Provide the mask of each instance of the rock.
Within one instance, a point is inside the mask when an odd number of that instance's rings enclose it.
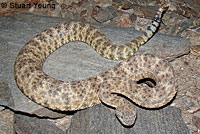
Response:
[[[116,10],[116,9],[111,6],[107,6],[109,7],[104,7],[100,8],[100,9],[99,13],[92,17],[98,22],[101,23],[103,23],[112,19],[116,17],[117,17]]]
[[[189,131],[181,116],[181,110],[173,107],[166,107],[162,109],[158,110],[147,110],[139,108],[138,111],[138,116],[136,122],[134,126],[130,128],[127,128],[121,125],[114,115],[114,111],[111,112],[108,108],[102,105],[98,105],[84,110],[83,110],[74,114],[70,128],[68,129],[66,134],[96,134],[94,133],[101,134],[148,134],[162,134],[166,133],[175,134],[189,134]]]
[[[31,117],[19,114],[16,114],[15,117],[15,130],[17,134],[65,134],[62,130],[58,128],[51,122],[45,119],[39,119],[35,117]]]
[[[66,131],[69,127],[71,123],[71,118],[74,116],[72,115],[70,116],[65,116],[64,118],[60,118],[55,120],[51,120],[58,128],[64,131]]]
[[[9,87],[7,82],[0,82],[0,105],[9,106],[13,107],[14,105],[13,99],[11,93],[11,89]]]
[[[6,109],[0,112],[0,134],[14,134],[14,113],[8,109]]]
[[[199,130],[200,128],[200,117],[194,116],[193,115],[192,121],[195,127],[196,126]]]

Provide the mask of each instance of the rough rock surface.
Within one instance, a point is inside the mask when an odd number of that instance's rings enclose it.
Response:
[[[68,129],[67,134],[189,134],[189,131],[184,122],[183,124],[183,120],[181,117],[181,111],[178,109],[174,107],[166,107],[160,110],[152,110],[138,109],[138,114],[136,122],[133,127],[127,128],[122,126],[116,118],[114,114],[114,111],[111,111],[106,107],[102,105],[97,105],[97,106],[84,110],[81,111],[76,113],[72,119],[72,122],[70,128]]]
[[[45,119],[39,119],[35,117],[31,117],[22,115],[20,114],[16,114],[15,117],[15,132],[18,134],[64,134],[64,132],[53,124],[53,123]]]
[[[0,113],[0,134],[14,134],[14,127],[13,125],[15,120],[14,119],[14,113],[8,109],[4,109],[6,110],[2,110]]]

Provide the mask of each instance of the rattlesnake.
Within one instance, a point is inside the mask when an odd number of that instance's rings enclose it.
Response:
[[[172,67],[160,58],[150,55],[138,55],[131,57],[137,50],[143,44],[152,36],[159,24],[162,13],[166,7],[162,7],[152,22],[152,25],[147,29],[146,33],[127,44],[120,46],[116,46],[111,43],[110,40],[96,29],[86,24],[75,22],[61,24],[43,32],[35,37],[24,46],[19,53],[16,59],[14,70],[15,79],[18,86],[26,96],[37,103],[45,107],[55,110],[67,111],[76,110],[87,108],[99,103],[102,102],[116,108],[116,115],[124,125],[129,125],[133,124],[136,113],[134,105],[129,101],[127,101],[126,97],[140,106],[150,108],[156,108],[164,105],[170,101],[174,96],[176,92],[173,71]],[[58,80],[47,75],[42,71],[42,67],[45,60],[48,56],[58,48],[67,43],[76,40],[85,42],[95,49],[98,53],[106,58],[115,60],[126,59],[114,67],[114,68],[99,74],[97,76],[78,81],[65,81]],[[156,81],[156,86],[150,81],[139,84],[136,82],[144,78],[150,78]],[[125,97],[119,96],[116,94],[121,94]]]

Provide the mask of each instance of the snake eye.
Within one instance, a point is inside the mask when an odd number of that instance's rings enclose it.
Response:
[[[154,79],[150,78],[145,78],[141,79],[135,83],[140,84],[145,84],[150,87],[152,88],[156,86],[156,81]]]

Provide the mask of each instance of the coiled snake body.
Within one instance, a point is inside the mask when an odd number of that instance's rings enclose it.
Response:
[[[117,95],[120,94],[128,98],[135,103],[143,107],[152,108],[156,108],[167,104],[174,96],[176,92],[173,71],[172,67],[160,58],[150,55],[138,55],[131,57],[138,49],[142,45],[152,36],[159,24],[162,13],[166,8],[162,7],[152,22],[152,24],[143,35],[139,37],[127,44],[119,46],[113,45],[110,40],[96,29],[86,24],[74,22],[59,25],[43,32],[35,37],[24,46],[19,53],[16,59],[14,70],[15,78],[18,86],[26,96],[37,103],[45,107],[56,110],[66,111],[84,109],[100,103],[101,101],[115,108],[116,108],[116,115],[124,125],[130,125],[134,123],[134,118],[136,117],[135,108],[133,104],[125,98]],[[78,40],[88,44],[101,55],[106,58],[114,60],[126,59],[112,69],[87,79],[78,81],[65,81],[58,80],[47,75],[43,72],[42,67],[45,60],[48,56],[58,48],[69,42]],[[138,81],[147,78],[151,78],[156,81],[156,86],[148,83],[143,83],[139,84]]]

